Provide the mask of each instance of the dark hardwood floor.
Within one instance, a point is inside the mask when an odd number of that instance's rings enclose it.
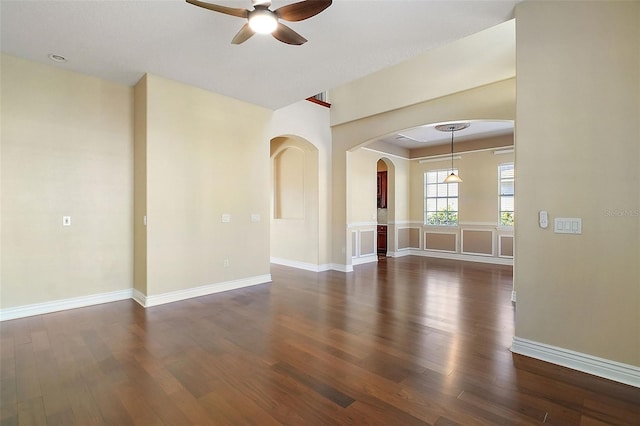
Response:
[[[99,425],[280,424],[303,425],[357,424],[400,425],[521,425],[545,423],[559,425],[640,425],[640,389],[627,386],[513,354],[509,350],[514,328],[514,307],[510,301],[512,286],[511,267],[414,257],[404,257],[356,267],[354,273],[313,273],[273,265],[273,283],[145,309],[130,300],[1,323],[1,424]]]

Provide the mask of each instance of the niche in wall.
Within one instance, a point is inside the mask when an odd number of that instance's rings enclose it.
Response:
[[[274,171],[274,218],[299,219],[304,219],[304,151],[296,147],[287,147],[277,154],[273,161]]]

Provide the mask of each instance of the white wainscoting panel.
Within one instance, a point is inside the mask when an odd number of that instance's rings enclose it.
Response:
[[[499,257],[513,258],[514,243],[514,239],[513,235],[506,235],[500,234],[502,235],[498,235],[498,253]]]
[[[360,250],[357,257],[376,255],[376,245],[377,240],[376,235],[376,229],[363,229],[359,231],[359,246]]]
[[[494,256],[495,251],[494,232],[492,229],[461,229],[461,253],[479,256]],[[482,238],[490,242],[490,249],[482,251],[473,249],[481,248],[478,246],[484,246],[484,241],[472,242],[471,238],[477,237],[482,234],[487,234]],[[467,240],[465,243],[465,237]]]
[[[427,230],[424,234],[424,250],[432,250],[441,252],[456,253],[458,244],[458,232],[453,232],[431,231]],[[442,236],[453,237],[453,247],[449,250],[443,248],[444,241],[437,241],[437,239],[443,237]],[[430,242],[430,238],[436,240],[436,244]]]

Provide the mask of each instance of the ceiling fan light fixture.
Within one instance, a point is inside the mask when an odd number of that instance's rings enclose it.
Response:
[[[265,8],[260,8],[251,12],[248,20],[250,28],[255,32],[261,34],[269,34],[274,32],[278,25],[277,19],[273,12]]]
[[[304,0],[280,7],[275,10],[268,9],[271,5],[271,0],[253,0],[254,10],[224,6],[205,2],[198,0],[186,0],[186,2],[205,9],[220,13],[245,19],[245,23],[231,41],[232,44],[242,44],[257,33],[272,34],[274,38],[283,43],[291,45],[301,45],[309,41],[292,29],[280,22],[280,20],[291,22],[296,22],[308,19],[320,13],[332,4],[332,0]]]

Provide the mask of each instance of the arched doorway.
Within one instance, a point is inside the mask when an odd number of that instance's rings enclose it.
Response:
[[[377,192],[376,196],[377,210],[377,253],[379,260],[387,256],[387,251],[393,246],[389,244],[389,236],[394,234],[388,232],[390,217],[394,218],[394,206],[395,196],[394,185],[390,185],[391,182],[395,182],[393,162],[386,158],[379,158],[376,164],[377,178]],[[393,220],[390,224],[393,225]]]

